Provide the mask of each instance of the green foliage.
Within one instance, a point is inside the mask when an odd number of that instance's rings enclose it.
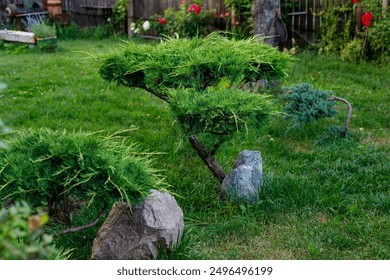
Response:
[[[125,33],[125,27],[127,20],[127,7],[129,4],[129,0],[117,0],[115,4],[112,9],[112,18],[109,19],[109,22],[112,28],[112,32],[114,32],[115,37],[116,35],[116,30],[123,34]]]
[[[355,27],[354,16],[354,7],[351,0],[344,3],[339,1],[332,0],[327,2],[327,6],[321,14],[322,18],[321,25],[320,40],[317,46],[320,53],[340,55],[342,59],[350,61],[358,61],[364,59],[372,60],[379,63],[384,64],[389,63],[390,49],[390,26],[389,11],[384,16],[383,14],[381,1],[372,0],[360,1],[356,6],[361,6],[363,12],[371,12],[374,16],[374,20],[369,28],[363,27],[362,32]]]
[[[390,64],[390,12],[387,12],[386,18],[377,14],[377,20],[374,21],[373,25],[369,28],[368,33],[369,47],[371,58],[375,61],[383,65]]]
[[[321,14],[321,18],[320,39],[318,46],[320,53],[329,54],[339,54],[346,44],[354,38],[354,32],[355,30],[353,20],[352,5],[352,1],[347,1],[344,3],[337,0],[326,1],[326,6]],[[345,17],[344,23],[340,18]]]
[[[363,39],[354,39],[346,44],[346,46],[341,50],[340,57],[343,61],[359,61],[363,58],[362,57]]]
[[[253,27],[252,8],[253,0],[225,0],[224,4],[227,9],[227,13],[219,15],[220,20],[224,21],[226,25],[225,29],[230,32],[232,32],[232,35],[237,38],[245,38],[249,36],[253,35]]]
[[[66,40],[87,39],[94,39],[96,40],[101,39],[111,38],[114,34],[113,26],[109,24],[104,24],[90,27],[86,28],[82,28],[78,25],[76,23],[72,22],[70,26],[57,26],[57,30],[58,38]]]
[[[288,55],[279,52],[275,49],[265,44],[261,44],[254,38],[243,40],[231,40],[214,33],[205,38],[181,39],[171,38],[155,46],[146,46],[129,42],[122,51],[101,57],[99,72],[104,79],[133,87],[148,87],[163,93],[169,88],[177,88],[181,87],[190,88],[200,91],[217,84],[224,78],[228,80],[231,85],[241,85],[248,82],[264,79],[274,80],[282,78],[285,74],[289,59]]]
[[[117,0],[116,3],[113,8],[113,13],[116,20],[121,21],[125,21],[126,19],[127,14],[126,7],[128,4],[129,0]]]
[[[331,117],[335,115],[336,111],[332,109],[335,101],[329,101],[325,100],[333,93],[331,91],[327,91],[314,88],[311,84],[305,83],[294,85],[287,88],[286,94],[284,95],[285,105],[284,110],[288,118],[292,118],[293,122],[292,127],[302,127],[303,125],[312,121],[327,117]]]
[[[268,117],[276,112],[272,101],[266,96],[251,93],[253,92],[228,89],[213,89],[199,93],[188,90],[178,90],[174,92],[170,99],[169,106],[178,122],[186,135],[190,135],[202,133],[207,133],[221,135],[231,135],[235,132],[240,131],[247,131],[249,127],[259,127]]]
[[[43,23],[33,25],[31,28],[31,32],[32,32],[35,34],[36,38],[47,38],[56,36],[56,27],[48,24],[44,22],[41,22]]]
[[[32,129],[18,133],[20,134],[9,142],[9,148],[0,152],[0,196],[4,199],[25,200],[34,207],[44,206],[49,207],[54,206],[58,215],[69,216],[71,211],[69,204],[73,201],[90,206],[111,206],[116,200],[125,199],[130,205],[141,200],[149,193],[149,189],[161,186],[161,179],[150,166],[149,161],[141,154],[137,152],[134,146],[129,146],[114,135],[105,137],[92,134],[80,133],[70,133],[41,129],[37,130]]]
[[[43,213],[31,215],[32,211],[29,205],[24,202],[17,202],[8,208],[0,208],[0,259],[4,260],[49,259],[66,259],[70,257],[70,251],[59,250],[52,245],[53,238],[43,232],[42,227],[48,220],[47,214]]]

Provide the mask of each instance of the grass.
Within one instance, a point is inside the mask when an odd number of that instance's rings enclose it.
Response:
[[[47,127],[53,129],[112,132],[133,127],[138,128],[126,134],[129,142],[137,142],[143,150],[161,153],[155,155],[156,168],[164,170],[172,190],[179,195],[177,199],[184,212],[186,225],[186,246],[179,246],[176,256],[199,259],[390,259],[390,193],[389,132],[390,118],[389,107],[390,69],[367,63],[344,63],[336,58],[303,53],[298,56],[284,85],[305,82],[313,83],[314,87],[335,91],[337,96],[347,98],[352,104],[354,110],[350,126],[356,138],[318,145],[314,144],[328,125],[343,125],[347,108],[339,106],[340,114],[334,118],[310,124],[302,130],[286,130],[287,122],[282,118],[273,119],[267,130],[242,134],[221,146],[218,159],[226,170],[230,170],[239,152],[244,149],[257,149],[262,152],[265,190],[259,202],[252,205],[230,203],[218,197],[219,185],[180,133],[170,117],[166,104],[146,93],[107,83],[96,74],[96,66],[84,52],[106,52],[117,47],[121,42],[110,40],[94,40],[59,41],[59,51],[53,54],[28,51],[16,54],[0,50],[0,83],[7,84],[7,88],[0,90],[0,119],[9,127],[15,129]],[[94,229],[62,237],[55,242],[64,248],[78,248],[73,253],[73,259],[89,259],[92,242],[98,229]],[[89,221],[96,215],[91,211],[85,219]]]

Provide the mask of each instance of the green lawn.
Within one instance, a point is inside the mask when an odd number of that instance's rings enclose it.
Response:
[[[252,131],[246,135],[239,135],[221,146],[218,159],[226,170],[230,169],[242,149],[258,149],[262,152],[265,190],[258,204],[234,204],[218,197],[219,184],[205,167],[172,121],[167,105],[149,94],[108,83],[97,75],[97,66],[87,53],[103,53],[118,47],[122,42],[112,40],[97,40],[59,41],[59,51],[53,54],[45,54],[34,50],[16,54],[0,49],[0,82],[7,85],[7,89],[0,89],[0,120],[13,129],[48,127],[54,129],[73,131],[100,131],[104,134],[134,127],[138,129],[127,133],[128,142],[137,142],[145,151],[154,152],[155,166],[164,173],[184,212],[186,225],[185,240],[172,258],[225,259],[390,259],[390,150],[389,139],[390,111],[390,68],[367,63],[343,63],[338,58],[319,56],[308,53],[298,54],[283,85],[308,82],[319,88],[334,90],[337,96],[347,98],[354,108],[350,126],[355,136],[354,140],[317,145],[316,141],[328,125],[343,125],[346,109],[340,104],[338,117],[307,125],[303,130],[287,130],[288,122],[281,117],[272,121],[264,131]],[[93,238],[98,228],[56,239],[57,245],[77,249],[72,256],[77,259],[89,258]],[[95,213],[91,210],[86,220],[93,219]]]

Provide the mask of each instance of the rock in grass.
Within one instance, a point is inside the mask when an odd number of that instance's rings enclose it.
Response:
[[[229,199],[242,201],[245,200],[252,202],[256,200],[261,187],[262,181],[262,159],[259,151],[255,151],[243,150],[239,155],[235,163],[232,171],[224,180],[222,184],[222,189],[227,195]]]
[[[128,204],[124,202],[117,202],[113,207],[106,220],[100,229],[93,243],[92,254],[92,259],[108,260],[106,259],[116,260],[131,259],[136,260],[155,259],[158,253],[159,247],[167,249],[171,248],[181,239],[184,229],[184,222],[183,213],[173,196],[163,191],[152,190],[151,193],[141,205],[134,207],[130,210]]]

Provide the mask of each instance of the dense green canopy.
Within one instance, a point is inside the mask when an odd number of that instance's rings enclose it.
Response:
[[[205,38],[180,39],[172,38],[155,45],[143,45],[138,43],[130,42],[119,52],[102,57],[101,64],[99,71],[103,78],[133,87],[146,87],[165,93],[167,88],[193,88],[199,91],[217,84],[224,78],[228,80],[231,85],[237,85],[262,79],[279,79],[284,76],[289,59],[287,55],[268,45],[259,43],[259,39],[253,38],[245,40],[232,40],[214,33]]]
[[[252,38],[245,40],[232,40],[213,32],[208,37],[187,39],[170,38],[156,45],[130,42],[125,45],[122,50],[101,57],[99,72],[104,79],[131,87],[137,87],[146,89],[169,103],[174,116],[185,134],[209,133],[220,135],[231,135],[235,132],[247,130],[251,126],[259,126],[267,116],[275,112],[272,102],[262,96],[241,90],[240,85],[264,79],[271,80],[280,79],[284,76],[289,62],[289,56],[268,45],[260,43],[259,38]]]

